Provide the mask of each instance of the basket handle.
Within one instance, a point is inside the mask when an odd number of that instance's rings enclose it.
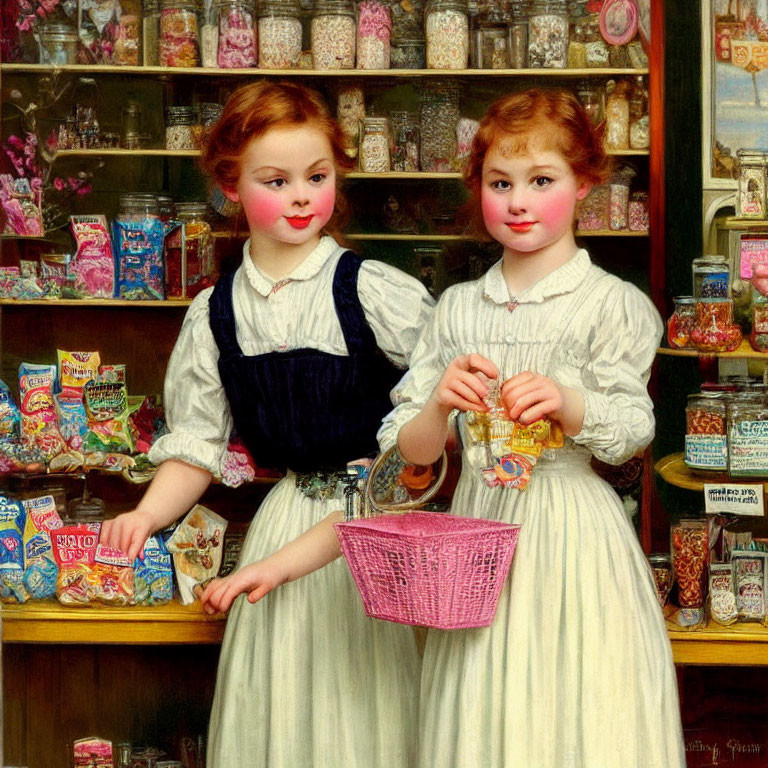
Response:
[[[444,449],[440,458],[440,466],[436,480],[420,497],[411,501],[391,504],[377,504],[373,497],[373,480],[376,474],[384,464],[397,450],[397,446],[395,445],[378,455],[371,467],[368,474],[362,508],[362,517],[370,517],[375,514],[403,512],[418,508],[435,496],[442,484],[447,474],[448,461],[446,452]]]

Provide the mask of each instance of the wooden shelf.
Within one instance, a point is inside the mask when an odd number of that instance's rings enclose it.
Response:
[[[732,217],[727,217],[723,220],[717,222],[718,229],[725,230],[746,230],[753,229],[762,230],[768,234],[768,220],[762,219],[756,219]]]
[[[689,357],[747,358],[768,361],[768,354],[754,350],[746,337],[737,349],[732,352],[712,353],[700,352],[694,349],[674,349],[667,347],[661,347],[657,349],[657,353],[666,356]]]
[[[186,606],[174,601],[164,606],[144,607],[80,607],[64,606],[54,600],[32,601],[22,605],[4,604],[0,610],[2,625],[2,642],[7,643],[87,644],[219,644],[223,636],[226,617],[222,614],[211,616],[203,612],[199,602]]]
[[[27,300],[0,298],[0,306],[17,306],[22,307],[29,306],[66,307],[129,307],[133,308],[140,307],[163,308],[187,308],[193,299],[157,300],[133,300],[111,299],[33,299]]]
[[[690,631],[672,629],[668,626],[674,662],[678,664],[691,665],[768,666],[768,627],[752,622],[743,622],[724,627],[710,620],[703,629]]]
[[[171,75],[220,76],[241,77],[245,76],[308,77],[339,77],[364,78],[376,77],[397,78],[460,76],[469,78],[505,77],[604,77],[646,75],[650,72],[647,68],[591,68],[569,69],[471,69],[453,70],[431,69],[397,69],[375,70],[350,69],[328,70],[298,69],[270,69],[248,68],[238,69],[191,67],[131,66],[97,65],[72,65],[54,66],[41,64],[6,63],[0,66],[0,71],[5,73],[22,72],[48,73],[65,72],[96,74],[108,74]]]
[[[752,479],[739,478],[738,481],[731,478],[727,472],[695,472],[686,465],[683,452],[668,455],[658,460],[655,465],[656,472],[668,483],[674,486],[690,490],[703,491],[705,483],[752,482]]]

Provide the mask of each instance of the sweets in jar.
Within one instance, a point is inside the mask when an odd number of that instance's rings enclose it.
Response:
[[[695,310],[696,300],[691,296],[679,296],[674,298],[674,310],[667,322],[667,342],[672,349],[684,349],[692,346],[690,336],[695,324],[696,314]]]
[[[758,393],[742,393],[731,400],[728,410],[728,472],[733,477],[761,477],[768,476],[768,406],[763,396]]]
[[[752,312],[752,329],[750,335],[750,344],[755,351],[768,352],[768,301],[764,297],[754,298]]]
[[[742,340],[742,333],[740,327],[733,322],[733,300],[724,298],[700,299],[696,304],[696,322],[690,337],[693,346],[699,351],[712,353],[729,352],[738,348]]]
[[[160,53],[159,57],[160,65],[168,67],[196,67],[198,60],[198,24],[196,4],[194,0],[161,0],[161,10],[159,32]]]
[[[656,553],[648,556],[649,563],[654,576],[654,580],[659,604],[662,609],[667,603],[669,594],[673,585],[674,578],[670,555],[665,553]]]
[[[704,607],[707,578],[707,568],[709,551],[707,523],[706,519],[683,519],[671,525],[671,551],[674,574],[678,587],[678,605],[684,609],[700,609]]]
[[[727,401],[720,392],[702,392],[689,395],[686,410],[685,463],[692,469],[715,471],[726,471],[728,464],[728,450],[726,424],[727,412]]]

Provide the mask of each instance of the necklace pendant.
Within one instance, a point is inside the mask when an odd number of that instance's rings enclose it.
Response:
[[[275,283],[271,289],[270,294],[274,294],[278,292],[281,288],[293,281],[289,278],[284,278]]]
[[[506,307],[509,312],[513,312],[517,307],[518,303],[515,299],[511,299],[508,303],[507,301]]]

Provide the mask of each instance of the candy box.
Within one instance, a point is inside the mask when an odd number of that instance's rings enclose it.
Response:
[[[179,586],[180,597],[182,604],[191,604],[198,595],[199,588],[217,575],[221,563],[223,540],[228,521],[201,505],[196,505],[187,515],[168,540],[168,550],[172,553]]]

